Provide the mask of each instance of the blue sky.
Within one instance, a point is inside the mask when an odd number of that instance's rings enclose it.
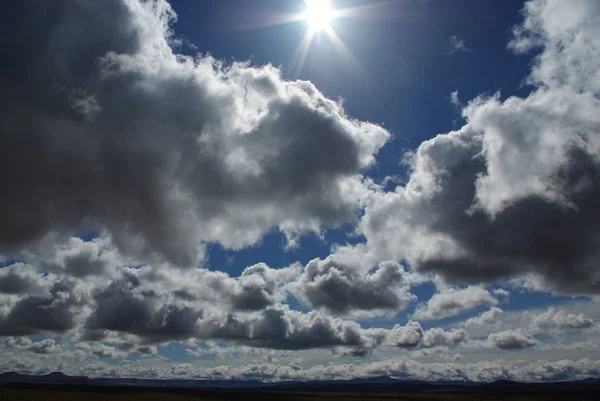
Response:
[[[177,377],[279,380],[345,378],[384,375],[425,380],[499,380],[544,381],[600,376],[598,242],[600,219],[595,203],[600,193],[600,64],[600,8],[595,0],[476,1],[472,0],[221,0],[108,0],[104,2],[66,0],[55,4],[8,5],[0,17],[7,57],[0,64],[0,113],[8,117],[1,128],[0,177],[6,194],[0,202],[0,370],[40,373],[56,370],[93,376]],[[319,28],[304,14],[327,3],[332,19]]]

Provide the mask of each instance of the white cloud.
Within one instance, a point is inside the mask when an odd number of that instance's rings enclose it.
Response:
[[[497,305],[498,301],[490,292],[480,287],[471,286],[466,288],[457,290],[452,288],[443,290],[434,294],[425,304],[420,304],[413,315],[413,318],[422,320],[439,319],[456,315],[477,307]]]
[[[5,337],[0,343],[0,347],[7,350],[13,350],[28,351],[37,354],[41,354],[43,355],[61,352],[63,350],[60,344],[56,343],[55,339],[49,338],[34,342],[28,337]]]
[[[489,334],[487,342],[492,346],[504,350],[517,350],[532,347],[538,344],[538,341],[530,335],[521,330],[507,330],[501,332]]]
[[[417,361],[389,359],[361,364],[340,364],[318,365],[302,369],[298,363],[282,364],[267,363],[259,364],[249,364],[237,367],[226,365],[206,367],[188,363],[166,363],[153,360],[151,365],[142,367],[133,364],[111,365],[102,362],[90,363],[78,370],[68,369],[70,373],[82,374],[92,377],[117,377],[223,379],[254,379],[267,381],[284,380],[308,380],[382,376],[386,375],[406,379],[436,381],[468,380],[478,382],[491,382],[496,380],[541,381],[575,380],[598,376],[600,371],[599,362],[586,358],[576,360],[560,360],[554,361],[538,360],[530,363],[499,361],[489,361],[474,363],[445,362],[441,363],[422,363]],[[24,358],[19,363],[16,359],[0,361],[0,367],[5,370],[48,372],[38,367],[35,362]]]
[[[586,329],[595,326],[594,320],[585,316],[583,313],[569,313],[562,309],[549,308],[546,312],[538,314],[532,316],[531,326],[535,329],[543,331],[558,330]]]
[[[467,53],[472,51],[468,48],[464,40],[456,36],[452,36],[449,38],[450,46],[450,54],[454,54],[458,52],[465,52]]]
[[[463,105],[459,97],[459,92],[460,91],[456,90],[450,94],[450,100],[453,105],[462,109]]]
[[[481,313],[475,317],[470,318],[464,322],[464,326],[468,329],[468,328],[479,327],[483,326],[487,324],[491,324],[498,323],[498,318],[503,314],[503,310],[497,307],[493,307],[489,310]]]
[[[453,329],[448,331],[440,328],[434,328],[427,330],[423,330],[419,322],[410,321],[404,326],[396,324],[387,334],[386,343],[392,346],[407,349],[432,348],[435,347],[445,347],[449,348],[454,347],[468,340],[468,335],[466,331],[462,329]]]

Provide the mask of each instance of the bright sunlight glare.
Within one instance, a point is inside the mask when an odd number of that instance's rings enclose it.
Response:
[[[328,28],[330,23],[334,16],[333,11],[328,0],[305,0],[306,6],[306,10],[303,15],[303,19],[307,21],[311,29],[316,32],[319,32]]]

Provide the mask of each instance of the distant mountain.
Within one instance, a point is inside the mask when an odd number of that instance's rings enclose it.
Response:
[[[73,384],[105,385],[126,386],[170,387],[193,388],[250,388],[263,386],[265,383],[254,380],[242,381],[224,380],[179,380],[157,379],[117,378],[89,378],[85,376],[69,376],[61,372],[55,372],[45,375],[32,375],[22,374],[15,372],[7,372],[0,374],[0,382],[21,383],[40,383]]]
[[[27,375],[14,372],[8,372],[0,374],[0,382],[36,383],[50,383],[73,384],[87,384],[90,380],[87,376],[68,376],[61,372],[54,372],[44,375]]]
[[[498,380],[489,384],[490,386],[495,387],[510,387],[519,386],[523,385],[523,383],[507,380]]]
[[[150,387],[192,389],[241,389],[251,391],[282,391],[329,392],[354,391],[358,392],[379,391],[384,392],[407,391],[411,392],[428,390],[455,389],[470,387],[479,387],[489,389],[508,389],[521,386],[538,386],[533,384],[526,384],[505,380],[501,380],[489,383],[462,381],[441,381],[431,382],[416,380],[401,380],[386,376],[345,380],[301,381],[294,381],[267,383],[256,380],[201,380],[114,378],[89,378],[85,376],[68,376],[61,372],[55,372],[45,375],[28,375],[15,372],[0,373],[0,383],[39,383],[81,385],[115,386]],[[600,379],[592,378],[578,381],[553,383],[559,385],[598,383]]]
[[[253,380],[242,381],[228,380],[196,380],[146,379],[124,378],[102,378],[98,379],[90,379],[89,384],[107,385],[128,386],[166,387],[189,388],[206,388],[235,389],[258,388],[264,385],[264,382]]]

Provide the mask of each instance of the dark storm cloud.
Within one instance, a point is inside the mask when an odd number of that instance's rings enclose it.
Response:
[[[4,5],[0,20],[2,46],[0,112],[4,116],[0,129],[0,166],[3,194],[0,204],[0,250],[11,253],[51,233],[71,234],[82,225],[106,228],[121,251],[128,254],[158,257],[180,265],[196,265],[201,254],[200,241],[219,241],[226,247],[238,248],[257,242],[265,231],[279,226],[292,233],[306,229],[305,223],[334,225],[353,219],[357,207],[356,174],[373,161],[373,154],[387,141],[389,133],[380,127],[348,118],[339,104],[324,98],[310,82],[285,82],[276,67],[251,67],[241,62],[229,66],[208,57],[188,58],[174,54],[169,45],[173,40],[169,26],[176,16],[164,0],[142,2],[127,0],[49,2],[28,0]],[[79,262],[72,260],[69,267],[79,271]]]
[[[114,281],[94,297],[95,303],[94,311],[86,323],[85,328],[93,332],[107,330],[123,332],[137,335],[157,342],[178,339],[186,339],[194,335],[196,322],[202,315],[202,311],[196,310],[186,306],[162,303],[156,294],[151,292],[136,291],[140,284],[138,278],[132,275],[128,275],[123,279]]]
[[[25,294],[38,293],[46,289],[50,283],[40,275],[38,270],[31,266],[21,263],[16,263],[14,264],[0,269],[0,293],[9,294]]]
[[[27,335],[45,333],[63,333],[78,326],[78,319],[83,307],[89,303],[90,299],[86,290],[77,281],[67,278],[61,280],[53,282],[48,290],[35,295],[31,294],[14,301],[8,301],[9,308],[7,314],[0,314],[0,335]]]

